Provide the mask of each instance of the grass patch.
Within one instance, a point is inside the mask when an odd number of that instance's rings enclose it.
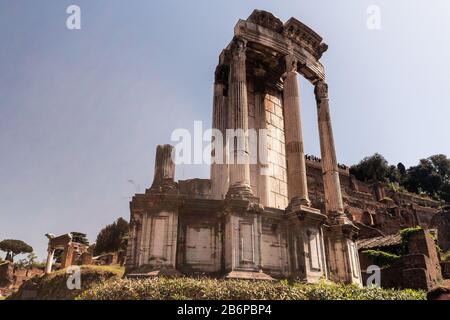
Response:
[[[362,288],[355,285],[333,284],[324,282],[317,284],[305,284],[297,282],[290,284],[286,281],[269,282],[265,281],[223,280],[204,278],[189,278],[153,278],[136,280],[126,279],[116,279],[100,284],[81,293],[76,299],[81,300],[220,300],[342,300],[425,300],[426,296],[425,291],[383,289],[379,288]]]
[[[413,290],[399,290],[375,288],[363,288],[353,285],[338,284],[323,282],[313,285],[296,282],[280,281],[270,282],[266,281],[230,280],[203,278],[192,278],[186,277],[174,278],[122,279],[123,273],[123,268],[116,266],[81,266],[81,272],[82,286],[81,290],[68,290],[66,283],[69,275],[63,269],[48,275],[33,278],[24,283],[19,290],[7,299],[71,300],[208,300],[350,300],[424,300],[426,296],[425,292]],[[31,298],[30,293],[35,293]]]
[[[69,290],[67,287],[67,282],[69,275],[66,269],[56,271],[48,275],[34,277],[25,282],[19,289],[19,290],[8,298],[8,300],[33,299],[46,300],[72,300],[78,295],[96,285],[112,279],[120,279],[123,275],[123,268],[115,266],[81,266],[81,290]]]
[[[382,267],[389,266],[400,259],[401,257],[397,255],[379,250],[366,250],[361,252],[363,254],[368,256],[374,264],[379,266]]]

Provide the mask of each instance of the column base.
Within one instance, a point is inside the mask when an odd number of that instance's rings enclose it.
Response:
[[[224,265],[225,278],[262,279],[269,280],[266,275],[262,273],[261,262],[261,232],[262,224],[261,213],[265,210],[258,202],[258,198],[253,197],[250,199],[245,199],[233,198],[226,202],[223,213],[223,221],[224,225],[223,234]]]
[[[289,225],[288,229],[289,239],[288,237],[290,252],[290,278],[309,283],[316,283],[328,278],[326,258],[324,243],[323,238],[322,226],[328,217],[321,213],[320,210],[306,206],[299,205],[295,207],[289,207],[289,211],[287,211],[287,217],[289,221]]]
[[[311,203],[309,199],[305,197],[305,198],[298,197],[294,197],[290,202],[287,208],[287,212],[288,210],[289,212],[290,208],[295,208],[300,206],[309,207],[311,206]]]
[[[155,195],[164,194],[177,194],[178,192],[178,186],[176,182],[172,179],[165,179],[161,182],[157,183],[154,182],[150,188],[146,190],[146,193],[155,194]]]
[[[254,198],[250,185],[244,184],[238,183],[240,184],[235,184],[230,186],[226,197],[229,200],[239,199],[237,200],[244,199],[249,199]]]
[[[330,277],[332,281],[336,282],[351,283],[359,285],[362,285],[362,279],[359,260],[358,250],[355,242],[357,234],[358,228],[350,222],[351,223],[337,224],[329,225],[327,236],[330,261]]]
[[[357,229],[355,230],[356,234],[359,229],[355,226],[354,225],[348,217],[342,212],[328,212],[328,216],[329,224],[332,225],[339,225],[343,226],[344,225],[352,226]]]

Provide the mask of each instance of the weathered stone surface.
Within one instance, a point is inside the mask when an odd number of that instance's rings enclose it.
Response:
[[[441,249],[445,252],[450,251],[450,206],[445,209],[446,210],[441,212],[434,215],[431,221],[431,227],[438,229],[438,243]]]
[[[0,265],[0,287],[4,287],[7,288],[11,285],[12,285],[14,281],[13,276],[13,264],[7,261],[6,262],[2,262]]]
[[[405,194],[391,192],[382,185],[370,186],[357,181],[349,175],[348,169],[337,162],[330,116],[328,93],[323,67],[319,60],[327,48],[320,36],[293,17],[285,24],[268,12],[255,10],[247,20],[240,20],[235,27],[234,38],[220,55],[215,74],[213,108],[213,129],[221,130],[225,144],[224,150],[213,149],[213,159],[223,153],[235,140],[226,138],[226,129],[266,131],[260,135],[257,146],[249,145],[249,132],[235,150],[222,159],[235,159],[238,154],[244,159],[243,163],[213,163],[211,167],[211,179],[196,179],[174,182],[174,164],[169,156],[171,146],[158,147],[153,186],[144,194],[136,194],[130,204],[131,220],[125,272],[133,277],[166,274],[199,274],[250,279],[295,278],[308,282],[316,282],[322,279],[361,284],[360,264],[355,240],[359,231],[365,237],[380,236],[397,232],[401,226],[428,225],[436,209],[429,203]],[[315,86],[320,142],[322,159],[304,155],[297,74],[301,74]],[[257,163],[248,163],[259,150]]]
[[[176,191],[176,183],[174,182],[175,170],[175,165],[173,159],[173,154],[174,148],[170,145],[162,145],[157,147],[155,163],[154,178],[153,183],[150,189],[150,192],[155,193],[168,193]]]
[[[379,184],[374,184],[370,185],[357,180],[349,174],[348,170],[342,165],[338,168],[344,207],[344,211],[349,219],[359,228],[358,237],[363,239],[387,235],[396,234],[400,229],[414,227],[418,225],[426,229],[434,226],[431,222],[434,216],[440,216],[440,202],[418,196],[413,194],[393,191],[387,185]],[[322,178],[322,166],[321,159],[313,156],[306,156],[307,160],[306,162],[309,194],[313,206],[325,211],[324,185]],[[448,232],[438,232],[438,237],[448,235]]]
[[[72,265],[77,264],[82,264],[82,255],[88,252],[89,246],[83,243],[76,242],[72,234],[77,234],[75,233],[69,233],[57,237],[52,234],[46,234],[46,237],[49,239],[48,244],[48,253],[46,262],[45,273],[47,274],[51,272],[53,263],[55,250],[62,250],[61,263],[61,268],[66,268]],[[78,234],[85,237],[85,234]]]
[[[406,250],[397,261],[388,266],[384,266],[381,270],[381,284],[384,287],[399,288],[407,288],[429,290],[437,286],[442,280],[441,268],[438,254],[436,248],[435,242],[430,232],[426,230],[420,230],[410,235],[407,243]],[[378,249],[386,252],[397,253],[404,250],[401,242],[400,235],[395,236],[379,237],[372,240],[367,239],[359,242],[359,246],[361,261],[361,266],[364,278],[369,277],[365,270],[371,265],[377,264],[369,257],[363,253],[366,249],[374,250]]]
[[[309,206],[310,202],[308,194],[305,159],[300,114],[300,99],[298,91],[297,71],[297,62],[293,56],[286,56],[286,69],[283,92],[284,96],[285,130],[285,147],[287,160],[288,182],[289,186],[288,191],[288,197],[291,204],[301,204]]]
[[[229,112],[227,129],[241,130],[244,134],[242,143],[238,137],[235,144],[234,140],[226,142],[231,146],[229,168],[229,190],[228,192],[230,196],[252,196],[250,176],[249,142],[247,133],[249,126],[249,118],[247,92],[246,65],[246,42],[237,36],[232,42],[230,46],[230,53],[231,57],[230,68],[229,91]]]
[[[443,278],[448,279],[450,279],[450,261],[444,261],[442,262],[441,263],[441,270]]]

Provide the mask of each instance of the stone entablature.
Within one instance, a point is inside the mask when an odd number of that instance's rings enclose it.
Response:
[[[247,20],[247,21],[271,30],[282,35],[302,47],[308,50],[316,59],[320,59],[322,55],[329,47],[321,41],[324,40],[313,30],[301,22],[294,18],[290,18],[285,24],[271,13],[261,10],[254,10]]]
[[[56,250],[62,250],[61,263],[60,267],[63,269],[75,264],[84,264],[84,262],[89,261],[92,256],[89,252],[89,246],[83,243],[77,242],[73,234],[75,234],[78,236],[85,237],[85,234],[77,233],[69,233],[58,236],[52,234],[48,233],[45,235],[48,239],[48,247],[47,252],[48,252],[45,269],[45,273],[48,274],[52,272],[53,261]],[[86,256],[89,255],[89,258]]]

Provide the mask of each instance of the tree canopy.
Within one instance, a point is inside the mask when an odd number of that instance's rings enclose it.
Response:
[[[129,229],[129,223],[125,220],[123,218],[119,218],[113,223],[107,226],[100,231],[97,237],[96,242],[94,249],[94,254],[97,255],[104,253],[117,251],[120,249],[124,249],[123,246],[124,246],[123,239],[127,234]]]
[[[350,166],[350,173],[354,175],[359,180],[367,182],[399,182],[401,174],[401,172],[405,172],[406,169],[402,163],[399,163],[397,167],[389,164],[388,161],[380,154],[376,153],[373,155],[365,158],[356,165]]]
[[[89,246],[89,241],[86,236],[86,234],[78,232],[71,232],[72,237],[72,241],[75,242],[83,244]]]
[[[441,199],[447,202],[450,202],[450,160],[444,155],[440,154],[429,157],[429,158],[420,160],[419,164],[408,169],[406,178],[403,185],[411,192],[421,193],[423,192],[435,198]]]
[[[370,183],[377,182],[391,182],[395,183],[409,191],[420,194],[426,194],[433,198],[450,202],[450,160],[447,156],[442,154],[434,155],[426,159],[421,159],[418,165],[413,166],[408,169],[401,163],[396,166],[390,165],[386,159],[381,155],[377,153],[373,155],[365,158],[356,165],[350,167],[350,173],[354,175],[359,180]]]
[[[9,260],[9,261],[13,262],[15,256],[25,253],[29,253],[33,252],[33,248],[23,241],[21,240],[9,239],[7,239],[0,242],[0,250],[6,252],[6,255],[5,260]]]

